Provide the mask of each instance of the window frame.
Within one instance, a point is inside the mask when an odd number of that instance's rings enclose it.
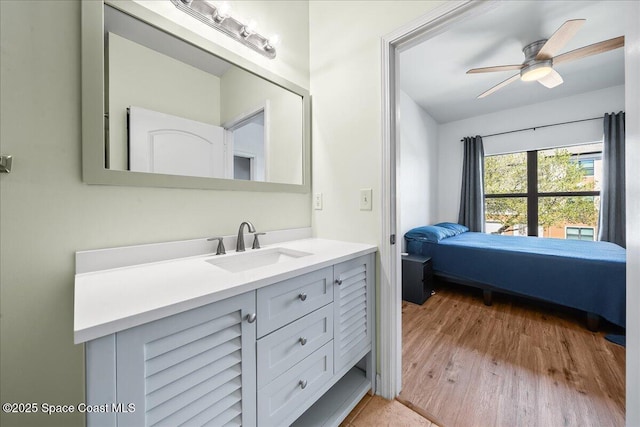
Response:
[[[595,227],[587,226],[565,226],[565,239],[570,240],[575,240],[594,241],[596,240]],[[570,234],[568,233],[569,229],[573,229],[578,231],[577,232],[576,236],[579,238],[575,239],[569,239],[567,236]],[[583,230],[591,230],[591,236],[590,234],[591,239],[582,239],[583,235]]]
[[[538,219],[539,199],[542,197],[574,197],[591,196],[595,197],[600,196],[600,190],[582,191],[550,192],[538,192],[538,152],[548,150],[548,148],[537,150],[526,150],[527,158],[527,193],[484,194],[485,204],[487,199],[494,198],[525,198],[527,203],[527,236],[538,237]],[[494,156],[509,154],[523,153],[522,151],[511,153],[497,154]],[[554,147],[558,149],[565,147]],[[486,212],[485,214],[485,223],[486,221]]]

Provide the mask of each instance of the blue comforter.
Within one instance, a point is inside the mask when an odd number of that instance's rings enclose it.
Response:
[[[505,236],[471,232],[461,234],[443,239],[436,243],[406,237],[408,253],[431,256],[435,273],[537,298],[597,314],[617,325],[625,327],[626,281],[626,252],[624,248],[608,242],[594,242],[514,236]]]

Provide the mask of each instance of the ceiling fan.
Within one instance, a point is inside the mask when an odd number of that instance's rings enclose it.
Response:
[[[519,70],[519,73],[505,80],[479,95],[477,98],[483,98],[519,79],[523,81],[536,81],[548,88],[553,88],[563,83],[563,79],[558,72],[554,70],[553,66],[559,64],[606,52],[624,46],[624,35],[583,47],[555,56],[577,32],[585,22],[585,19],[569,20],[562,24],[550,38],[537,41],[529,44],[523,48],[525,59],[523,63],[518,65],[506,65],[469,69],[466,74],[482,73],[515,70]]]

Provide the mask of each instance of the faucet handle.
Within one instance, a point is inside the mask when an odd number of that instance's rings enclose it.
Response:
[[[267,234],[264,232],[257,232],[255,233],[254,234],[254,241],[253,239],[252,249],[260,249],[260,244],[258,238],[258,236]]]
[[[226,253],[223,241],[223,237],[212,237],[207,239],[207,241],[213,241],[217,240],[218,242],[217,250],[216,251],[216,255],[222,255],[226,254]]]

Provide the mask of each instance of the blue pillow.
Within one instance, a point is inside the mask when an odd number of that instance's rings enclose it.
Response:
[[[437,226],[424,226],[415,228],[409,231],[405,234],[405,238],[410,239],[435,243],[445,238],[454,236],[457,234],[452,230]]]
[[[442,222],[435,225],[441,227],[454,231],[456,235],[469,231],[469,228],[463,225],[455,223],[447,222]]]

